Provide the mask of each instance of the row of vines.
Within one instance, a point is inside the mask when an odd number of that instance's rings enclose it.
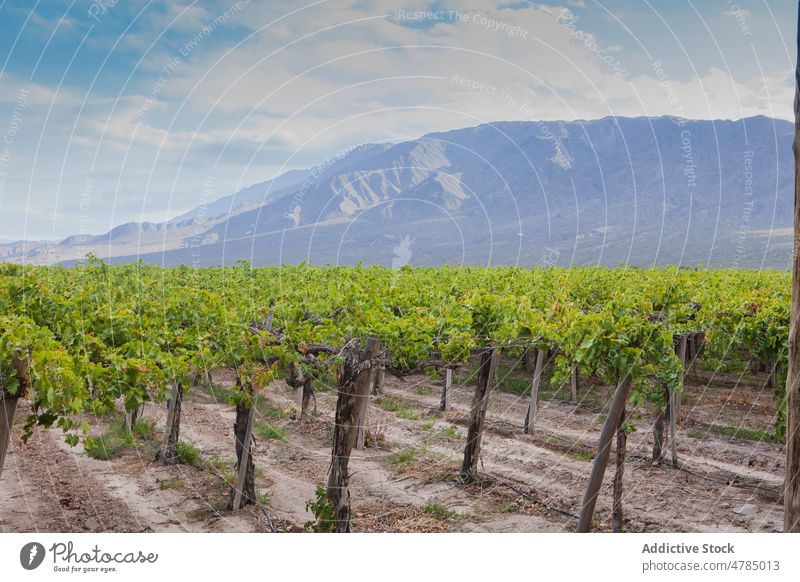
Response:
[[[253,268],[244,262],[228,268],[163,268],[141,264],[110,266],[92,257],[75,268],[0,265],[0,425],[0,464],[5,454],[17,401],[25,397],[32,403],[24,423],[24,439],[38,426],[60,426],[69,444],[93,445],[84,413],[103,415],[121,408],[132,425],[145,401],[170,403],[159,460],[174,464],[180,428],[180,402],[185,390],[217,368],[235,370],[236,450],[241,476],[231,494],[231,508],[256,500],[250,450],[253,401],[278,377],[299,390],[301,415],[313,394],[314,382],[323,374],[339,377],[340,403],[336,423],[358,425],[359,409],[345,398],[365,393],[373,368],[400,375],[433,367],[452,368],[475,356],[546,354],[556,382],[568,383],[576,371],[622,387],[620,418],[609,419],[603,438],[622,430],[625,403],[653,402],[658,410],[668,410],[682,389],[687,341],[702,343],[708,362],[730,367],[745,353],[769,369],[776,406],[775,433],[781,439],[785,429],[784,392],[790,301],[790,277],[783,272],[620,268],[411,268],[294,266]],[[462,479],[471,477],[466,455],[480,445],[481,411],[491,380],[490,357],[480,374],[473,415],[477,427],[469,433]],[[328,492],[336,507],[339,531],[349,530],[341,483],[331,479]],[[333,459],[349,456],[352,435],[336,428]],[[532,428],[536,407],[535,380],[526,428]]]

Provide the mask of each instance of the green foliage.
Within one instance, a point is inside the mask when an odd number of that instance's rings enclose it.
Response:
[[[305,505],[306,510],[312,513],[314,520],[305,523],[305,529],[311,532],[318,533],[331,533],[335,531],[336,522],[335,515],[335,509],[330,499],[327,494],[325,487],[321,484],[317,484],[314,499],[308,500]]]
[[[138,418],[135,423],[132,431],[134,437],[147,441],[153,441],[156,436],[156,424],[154,418]]]
[[[180,463],[192,466],[198,467],[202,466],[202,453],[194,444],[183,441],[178,441],[176,449],[177,457]]]
[[[397,472],[400,473],[404,473],[414,465],[417,461],[415,453],[412,449],[405,449],[390,454],[385,458],[385,462]]]
[[[428,502],[422,508],[425,513],[433,517],[444,520],[451,519],[457,516],[457,512],[435,502]]]
[[[449,439],[456,439],[456,440],[461,438],[461,434],[456,427],[450,426],[442,428],[441,433],[442,436]]]
[[[106,433],[94,438],[87,438],[84,443],[85,450],[88,456],[94,459],[101,460],[110,460],[118,451],[129,446],[129,443],[118,435]]]
[[[153,443],[155,439],[155,421],[150,418],[139,418],[135,423],[132,431],[127,430],[123,416],[116,416],[111,421],[107,430],[98,436],[84,438],[84,449],[89,457],[100,460],[109,460],[121,450],[138,448],[142,444],[148,445]],[[74,436],[74,445],[78,443],[78,435],[68,435],[68,438]]]
[[[268,423],[258,421],[255,426],[257,435],[264,440],[278,440],[284,442],[288,439],[284,431]]]
[[[5,392],[32,400],[23,437],[28,437],[35,426],[59,426],[73,446],[86,431],[76,420],[81,413],[108,414],[120,400],[127,411],[149,402],[162,403],[176,382],[188,388],[191,371],[233,368],[242,388],[219,389],[219,395],[246,406],[271,380],[285,374],[291,362],[310,374],[305,348],[313,343],[341,347],[349,340],[378,335],[396,370],[412,370],[431,359],[465,363],[475,347],[496,346],[517,357],[528,348],[557,348],[553,386],[567,384],[572,366],[579,365],[582,373],[612,384],[629,374],[633,379],[632,404],[662,401],[664,385],[680,388],[682,371],[674,350],[673,336],[704,331],[708,360],[733,366],[743,351],[786,370],[790,301],[790,275],[772,271],[600,268],[542,269],[458,267],[389,269],[377,266],[319,267],[307,265],[255,268],[250,264],[206,269],[167,269],[143,264],[109,265],[92,256],[76,268],[3,266],[0,282],[0,385]],[[781,377],[773,396],[778,410],[775,431],[782,438],[784,399]],[[340,364],[336,356],[320,353],[325,378],[334,377]],[[282,418],[286,412],[258,397],[257,409],[271,419]],[[511,376],[504,388],[522,394],[529,390],[529,378]],[[20,379],[11,362],[20,355],[29,361],[29,377]],[[418,411],[390,403],[401,418],[419,419]],[[264,322],[272,311],[273,330]]]
[[[729,436],[734,438],[759,442],[782,442],[782,437],[767,430],[760,429],[741,426],[723,426],[713,425],[708,429],[712,432]]]
[[[378,407],[388,411],[393,412],[400,418],[408,420],[418,420],[421,414],[398,399],[390,397],[385,397],[375,401]]]

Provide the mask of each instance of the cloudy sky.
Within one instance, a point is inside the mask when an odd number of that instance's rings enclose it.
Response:
[[[308,167],[359,143],[401,140],[444,129],[471,126],[495,120],[588,119],[609,116],[673,115],[691,118],[791,117],[796,4],[788,0],[565,0],[545,3],[463,0],[424,2],[389,0],[238,0],[159,1],[129,0],[0,0],[0,240],[58,238],[77,233],[100,233],[129,220],[163,221],[198,205],[204,197],[220,197],[293,168]]]

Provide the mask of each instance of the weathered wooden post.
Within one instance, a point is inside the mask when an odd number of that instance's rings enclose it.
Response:
[[[243,504],[256,503],[254,476],[254,466],[251,449],[252,443],[252,432],[255,419],[257,394],[253,392],[251,387],[252,404],[247,414],[243,438],[239,441],[240,428],[234,427],[237,438],[236,447],[239,459],[236,485],[231,503],[231,509],[236,512]],[[240,420],[237,414],[237,425]]]
[[[376,352],[371,359],[370,375],[368,381],[368,390],[367,395],[363,400],[363,409],[360,417],[355,449],[360,450],[365,447],[366,427],[369,415],[370,401],[370,395],[374,389],[375,385],[375,378],[380,369],[378,364],[374,361],[380,346],[380,342],[376,348]]]
[[[539,407],[539,396],[544,362],[548,352],[542,348],[537,351],[534,373],[532,381],[530,401],[524,424],[524,430],[525,434],[532,434],[534,427],[536,414]]]
[[[679,336],[677,350],[678,354],[677,354],[681,362],[682,373],[681,380],[681,391],[676,394],[674,413],[676,425],[680,418],[680,412],[682,401],[682,392],[685,385],[685,381],[687,373],[688,336],[684,334]]]
[[[372,378],[372,386],[371,393],[374,395],[378,395],[383,394],[383,388],[385,376],[385,364],[382,362],[377,365],[374,374]]]
[[[798,10],[797,49],[797,61],[795,73],[796,90],[794,104],[795,127],[794,152],[795,165],[794,182],[794,223],[791,316],[789,334],[789,352],[786,394],[786,460],[784,498],[784,532],[800,533],[800,3]]]
[[[343,351],[344,360],[339,382],[339,393],[337,401],[331,465],[327,488],[327,494],[335,509],[335,532],[340,533],[351,532],[350,515],[350,496],[348,487],[349,477],[348,467],[351,453],[356,440],[359,425],[369,394],[372,363],[377,355],[379,342],[377,338],[369,337],[362,352],[356,349]]]
[[[255,468],[252,454],[253,430],[257,409],[257,397],[252,380],[247,387],[248,392],[251,397],[251,404],[249,409],[240,404],[236,404],[236,419],[234,424],[235,446],[238,463],[237,481],[229,502],[229,508],[236,512],[243,505],[257,503],[255,484]],[[274,310],[270,309],[265,319],[265,330],[272,332]],[[241,381],[237,371],[237,386],[242,387]]]
[[[665,421],[669,416],[669,407],[670,391],[665,385],[664,390],[664,406],[658,412],[655,419],[653,428],[654,446],[653,444],[652,460],[654,464],[660,463],[663,458],[663,451],[665,440]]]
[[[484,421],[489,402],[489,397],[493,386],[497,365],[496,347],[482,349],[480,356],[481,358],[478,380],[471,409],[471,416],[464,453],[464,458],[460,475],[463,482],[472,482],[477,476],[477,468],[480,452]]]
[[[625,430],[625,409],[623,409],[617,430],[616,443],[616,467],[613,482],[612,526],[613,531],[618,533],[622,531],[624,523],[623,516],[623,505],[622,503],[623,491],[624,466],[626,454],[627,434]]]
[[[169,465],[178,463],[177,450],[177,446],[179,441],[180,427],[180,420],[183,390],[182,382],[178,381],[173,386],[171,392],[165,429],[162,445],[157,455],[157,458],[162,464]]]
[[[293,367],[292,371],[294,375],[294,379],[296,382],[296,404],[297,408],[296,413],[296,421],[302,421],[304,409],[305,380],[301,367],[293,363]]]
[[[448,410],[449,406],[449,402],[450,394],[452,387],[452,368],[448,367],[445,370],[445,378],[443,390],[442,392],[439,410],[443,412]]]
[[[584,496],[577,529],[577,533],[585,533],[590,531],[596,502],[609,459],[612,441],[615,433],[618,429],[632,384],[632,379],[630,375],[626,375],[624,379],[619,382],[613,397],[608,416],[601,433],[590,476]]]
[[[124,426],[127,432],[132,432],[135,426],[138,419],[139,411],[139,406],[130,411],[125,410],[124,419]]]
[[[576,404],[578,403],[579,379],[579,368],[577,364],[572,366],[571,381],[571,403]]]
[[[669,389],[669,396],[667,412],[669,423],[669,433],[671,457],[673,466],[678,467],[677,444],[677,413],[676,409],[678,404],[676,391],[672,389]]]

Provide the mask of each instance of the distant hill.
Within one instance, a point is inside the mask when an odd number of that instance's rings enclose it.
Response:
[[[367,144],[309,170],[293,171],[197,209],[163,225],[122,226],[91,240],[104,248],[98,255],[120,261],[139,259],[170,265],[232,263],[241,257],[259,265],[310,260],[317,263],[445,264],[630,264],[640,266],[663,264],[787,268],[790,262],[793,188],[792,123],[759,116],[736,121],[689,121],[669,117],[613,118],[565,122],[501,122],[427,135],[415,140],[394,144]],[[0,247],[7,260],[36,260],[36,254],[20,255],[20,242]],[[74,249],[76,242],[69,238],[60,245]]]

